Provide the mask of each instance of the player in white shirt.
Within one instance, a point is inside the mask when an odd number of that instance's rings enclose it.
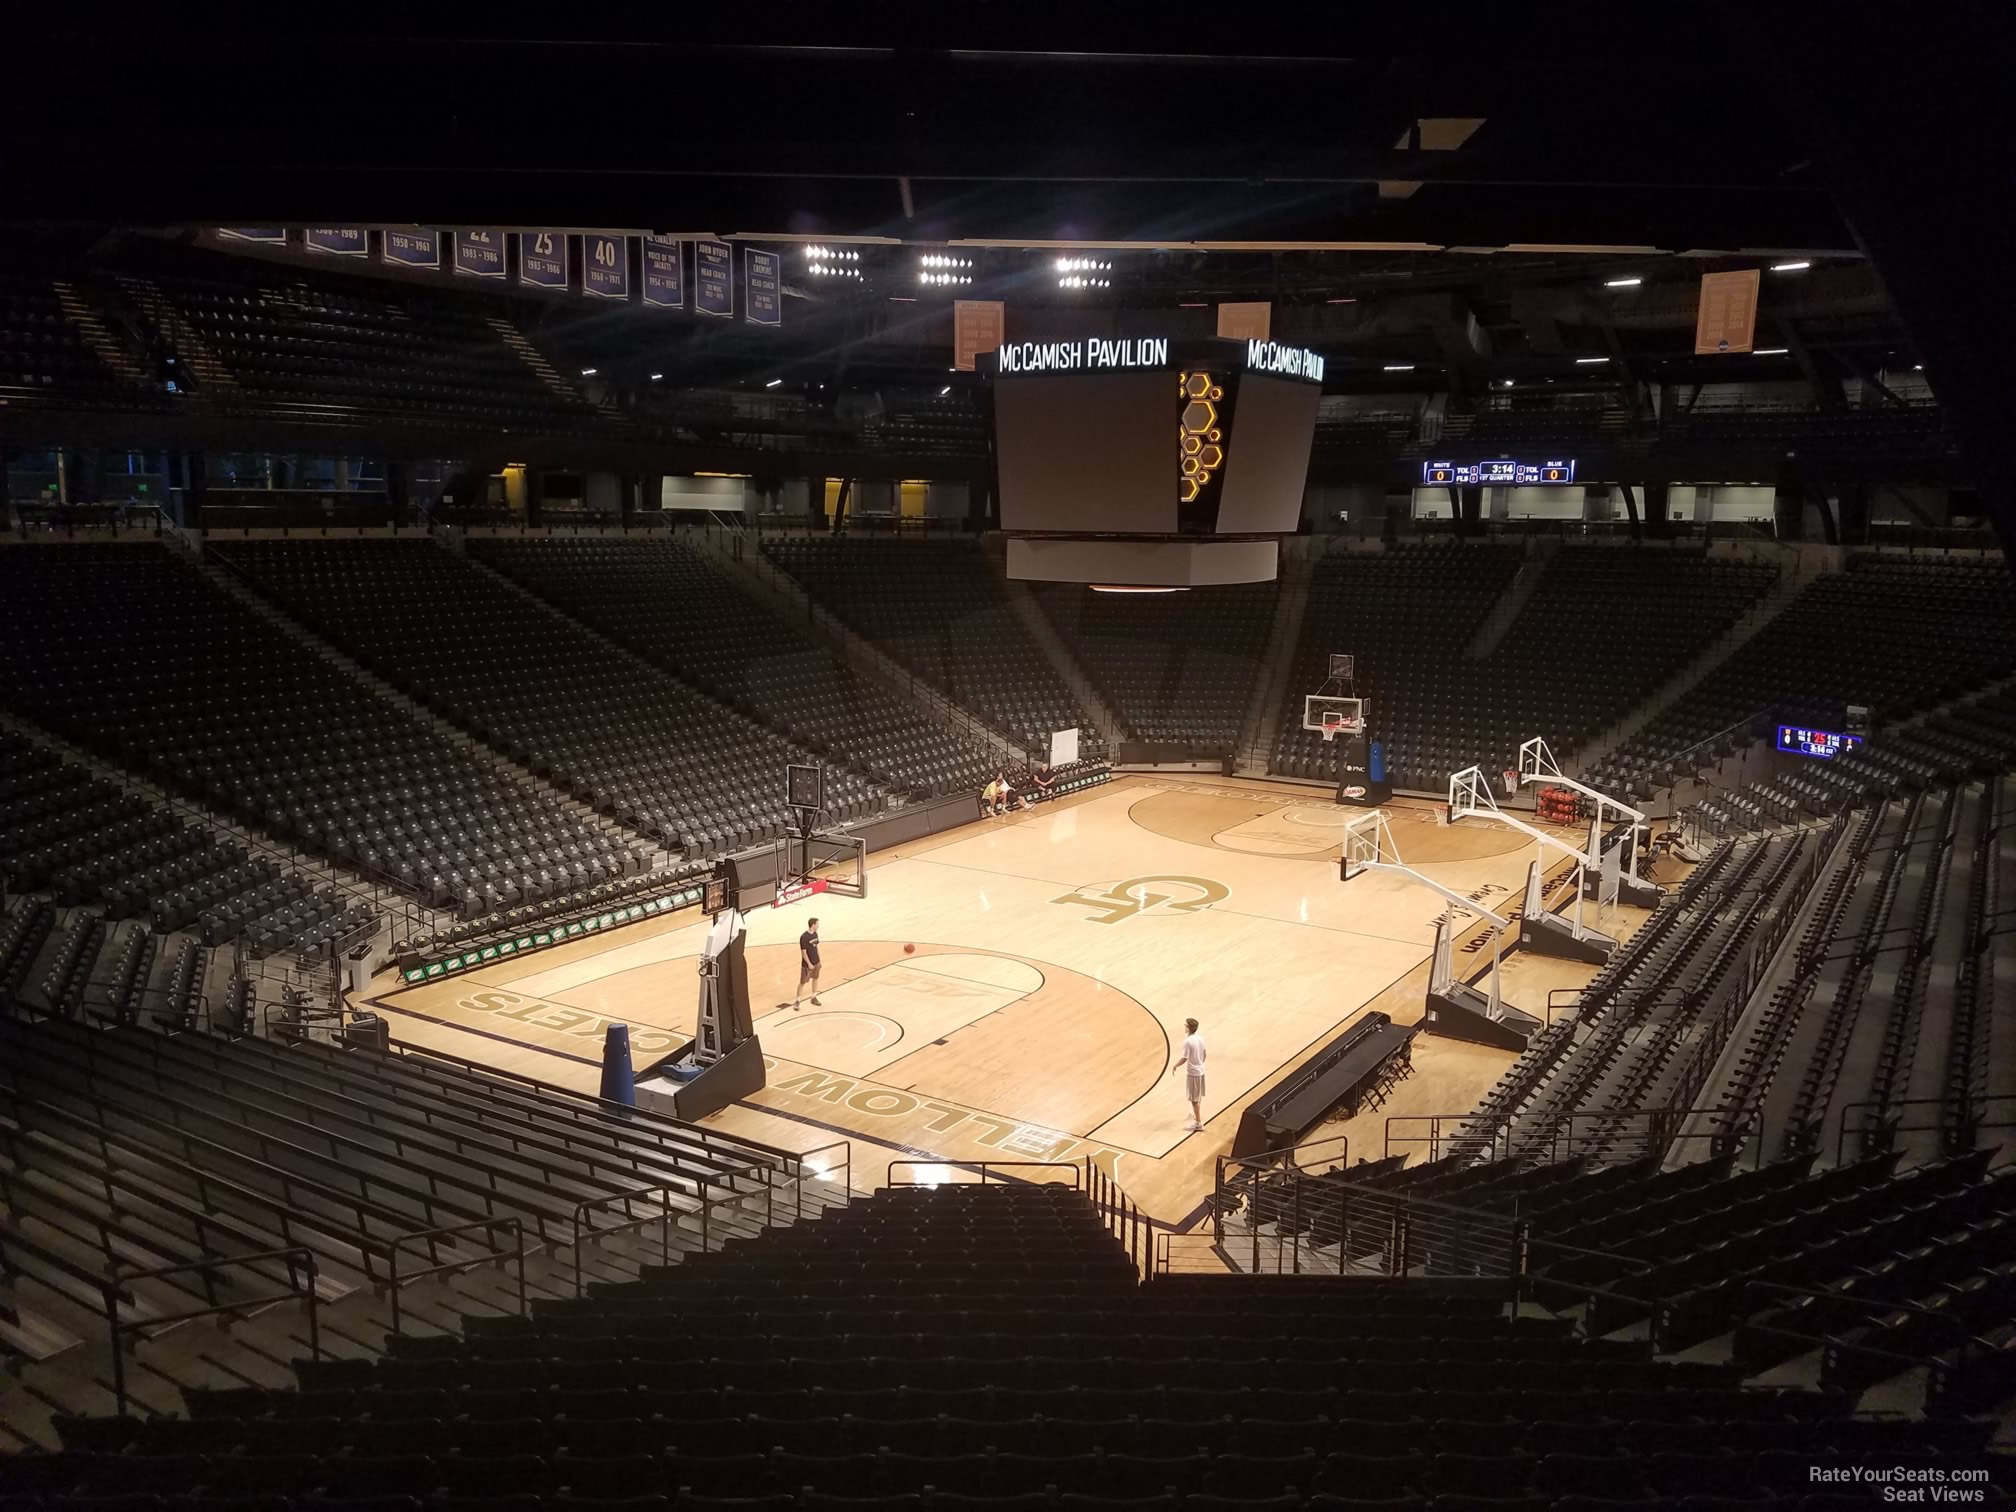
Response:
[[[1204,1128],[1200,1110],[1206,1087],[1205,1074],[1206,1048],[1196,1019],[1185,1019],[1187,1033],[1171,1071],[1172,1076],[1180,1069],[1185,1072],[1186,1094],[1191,1106],[1192,1118],[1187,1130],[1200,1133]]]

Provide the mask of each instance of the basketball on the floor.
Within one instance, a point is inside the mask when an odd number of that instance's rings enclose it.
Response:
[[[904,953],[907,955],[915,953],[916,947],[914,943],[906,943],[904,947]]]

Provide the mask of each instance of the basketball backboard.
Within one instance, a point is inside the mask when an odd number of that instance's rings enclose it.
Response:
[[[1363,731],[1368,710],[1368,701],[1360,698],[1321,694],[1305,695],[1303,728],[1321,733],[1327,742],[1341,735],[1354,735]]]

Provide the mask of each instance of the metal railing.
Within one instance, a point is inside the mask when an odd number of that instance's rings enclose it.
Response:
[[[671,1264],[670,1232],[674,1217],[673,1193],[682,1190],[674,1183],[656,1183],[584,1199],[574,1204],[571,1216],[570,1245],[573,1257],[574,1292],[577,1298],[585,1295],[584,1255],[584,1228],[588,1237],[642,1227],[656,1219],[660,1224],[661,1264]],[[600,1230],[586,1226],[587,1215],[596,1210],[620,1204],[624,1205],[625,1221]],[[658,1198],[658,1211],[639,1218],[629,1206],[631,1202],[654,1195]],[[703,1250],[707,1247],[708,1199],[700,1195],[702,1219]]]
[[[811,1148],[795,1154],[793,1167],[796,1181],[794,1219],[802,1219],[804,1212],[804,1195],[807,1167],[812,1157],[825,1155],[836,1148],[844,1153],[838,1162],[825,1164],[813,1173],[813,1179],[825,1179],[837,1170],[841,1173],[839,1183],[847,1204],[851,1205],[852,1192],[851,1173],[851,1142],[841,1139],[826,1145]]]
[[[1944,1389],[1950,1391],[1952,1378],[1980,1361],[2001,1354],[1994,1342],[1977,1334],[1967,1322],[1949,1313],[1907,1300],[1860,1296],[1848,1291],[1822,1292],[1758,1279],[1745,1285],[1744,1297],[1785,1298],[1862,1311],[1868,1320],[1901,1314],[1923,1321],[1931,1331],[1945,1334],[1945,1341],[1936,1349],[1913,1354],[1840,1337],[1838,1333],[1811,1333],[1777,1324],[1746,1320],[1741,1327],[1748,1333],[1791,1341],[1803,1351],[1822,1350],[1822,1387],[1837,1360],[1847,1355],[1882,1362],[1886,1377],[1917,1369],[1928,1370],[1928,1406],[1934,1405]]]
[[[393,1335],[403,1334],[401,1285],[433,1275],[457,1272],[507,1258],[515,1258],[517,1274],[518,1312],[521,1317],[528,1313],[523,1222],[515,1216],[480,1220],[403,1234],[394,1239],[386,1253]],[[399,1261],[401,1251],[408,1245],[424,1244],[435,1254],[439,1240],[480,1233],[486,1236],[498,1230],[507,1231],[514,1239],[512,1251],[492,1250],[483,1254],[434,1264],[402,1274]]]
[[[294,1246],[132,1271],[115,1268],[102,1284],[101,1293],[109,1330],[114,1397],[118,1415],[127,1415],[130,1403],[126,1377],[125,1338],[128,1333],[206,1317],[241,1313],[296,1298],[305,1299],[311,1357],[321,1358],[319,1317],[318,1268],[314,1254],[306,1247]],[[196,1275],[203,1280],[207,1294],[213,1296],[217,1272],[230,1266],[248,1266],[274,1259],[287,1261],[287,1286],[285,1291],[140,1319],[121,1320],[118,1311],[121,1300],[132,1301],[130,1289],[135,1283],[180,1275]]]
[[[1154,1259],[1153,1230],[1150,1221],[1115,1179],[1088,1155],[1083,1159],[1085,1189],[1095,1211],[1125,1249],[1138,1274],[1144,1277],[1152,1273]]]
[[[632,1137],[644,1137],[662,1148],[672,1134],[715,1159],[741,1161],[743,1167],[732,1174],[753,1176],[758,1171],[772,1173],[788,1169],[799,1156],[790,1151],[741,1136],[731,1136],[604,1099],[597,1094],[580,1091],[450,1051],[393,1038],[388,1041],[389,1052],[410,1059],[438,1062],[487,1077],[538,1091],[547,1110],[580,1122],[622,1126]]]
[[[1851,1131],[1858,1139],[1857,1159],[1890,1151],[1899,1135],[1926,1133],[1940,1134],[1947,1154],[1957,1154],[1973,1148],[1981,1131],[2016,1129],[2016,1094],[2001,1093],[1981,1096],[1922,1098],[1886,1102],[1864,1101],[1847,1104],[1843,1109],[1836,1142],[1835,1164],[1848,1164],[1846,1152]],[[1957,1106],[1962,1116],[1933,1123],[1906,1124],[1900,1121],[1906,1108],[1934,1108],[1943,1111]],[[1985,1115],[1996,1104],[2005,1110],[2004,1116],[1991,1120]]]
[[[1078,1163],[1036,1160],[971,1162],[931,1158],[903,1158],[889,1161],[885,1174],[885,1186],[964,1184],[987,1184],[993,1173],[1025,1169],[1064,1171],[1070,1174],[1068,1185],[1075,1189],[1083,1189],[1084,1170]],[[895,1173],[898,1167],[928,1167],[935,1171],[958,1170],[977,1174],[977,1183],[954,1183],[940,1177],[912,1178],[898,1182]],[[1002,1176],[1004,1180],[1029,1182],[1031,1178]]]

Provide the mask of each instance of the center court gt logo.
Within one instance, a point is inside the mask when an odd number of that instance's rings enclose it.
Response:
[[[1210,879],[1192,876],[1157,875],[1126,879],[1112,884],[1102,892],[1089,884],[1050,901],[1057,904],[1075,904],[1094,910],[1087,922],[1111,925],[1150,913],[1196,913],[1228,898],[1230,889]]]

